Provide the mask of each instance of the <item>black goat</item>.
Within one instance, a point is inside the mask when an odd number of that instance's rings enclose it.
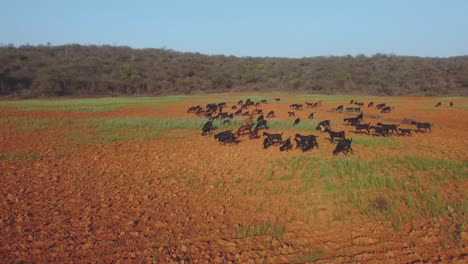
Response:
[[[322,132],[327,132],[330,136],[330,141],[333,142],[334,142],[335,138],[338,138],[345,139],[345,132],[343,131],[338,132],[332,131],[331,130],[327,128]]]
[[[329,129],[331,128],[330,124],[330,120],[323,120],[325,121],[321,121],[317,126],[316,128],[317,132],[319,130],[323,132],[325,129]]]
[[[237,110],[234,114],[235,115],[241,115],[242,113],[242,109]]]
[[[382,108],[381,113],[389,113],[391,111],[391,107],[389,106],[385,106],[387,107]]]
[[[296,143],[296,148],[301,148],[304,152],[310,150],[315,146],[318,148],[319,148],[317,140],[317,136],[313,135],[309,135],[305,136],[298,134],[296,134],[294,140]]]
[[[394,131],[395,133],[396,131],[397,135],[399,135],[398,128],[399,125],[391,124],[387,124],[377,123],[377,126],[379,126],[384,128],[389,131],[392,135]]]
[[[279,98],[274,98],[275,102],[280,102],[281,99]]]
[[[382,109],[387,105],[385,103],[381,103],[381,104],[376,105],[376,109]]]
[[[263,148],[266,149],[270,146],[274,144],[273,143],[270,139],[271,138],[266,137],[263,142]]]
[[[195,113],[200,111],[203,109],[199,106],[201,105],[196,105],[198,106],[193,106],[188,108],[187,113]]]
[[[412,120],[411,125],[416,125],[417,129],[416,131],[418,132],[422,132],[421,128],[422,130],[424,127],[424,132],[428,132],[427,131],[428,128],[430,132],[432,132],[431,129],[431,124],[429,123],[422,123],[413,121]]]
[[[239,100],[241,101],[238,101],[237,105],[243,105],[243,100]]]
[[[314,103],[305,102],[307,108],[313,108],[314,107]]]
[[[454,106],[453,102],[450,102],[450,107],[453,107]]]
[[[362,133],[362,130],[365,130],[368,136],[369,134],[370,136],[370,123],[368,124],[356,124],[354,125],[356,129],[356,132],[354,133]]]
[[[261,119],[261,120],[257,122],[257,124],[255,128],[255,130],[259,130],[263,128],[266,129],[268,129],[267,125],[267,121],[265,119]]]
[[[344,106],[343,105],[339,105],[336,109],[336,111],[343,111]]]
[[[374,106],[374,102],[369,102],[368,105],[368,107],[373,107]]]
[[[259,122],[259,121],[264,119],[263,113],[262,115],[261,115],[257,118],[257,122]]]
[[[384,127],[374,126],[369,126],[371,127],[369,128],[374,130],[373,136],[389,136],[389,133],[388,128]]]
[[[297,125],[300,123],[300,118],[299,118],[295,119],[295,120],[293,124],[294,125],[292,126]]]
[[[202,129],[202,135],[204,136],[208,133],[213,129],[213,123],[210,119],[210,121],[207,121],[204,125]]]
[[[351,147],[352,139],[341,139],[338,143],[333,151],[333,155],[335,156],[339,154],[341,152],[346,155],[350,152],[353,153],[353,149]]]
[[[353,104],[354,102],[354,100],[352,98],[349,103],[349,104]]]
[[[237,107],[238,106],[234,105],[230,108],[233,110],[237,109]]]
[[[267,100],[261,100],[260,103],[262,103],[266,104],[267,102]]]
[[[290,117],[294,117],[295,116],[295,112],[289,112],[288,110],[288,116]]]
[[[233,135],[232,130],[228,130],[219,133],[214,136],[219,142],[224,143],[236,143],[236,138],[234,134]]]
[[[291,137],[289,137],[282,145],[280,148],[280,151],[289,151],[291,148],[292,150]]]
[[[312,112],[308,117],[308,119],[314,119],[315,117],[315,112]]]
[[[406,129],[401,128],[397,129],[399,130],[399,135],[402,136],[412,136],[412,134],[411,129]]]
[[[279,134],[270,134],[266,132],[262,132],[264,133],[262,135],[267,137],[272,143],[282,143],[282,137],[283,133]]]
[[[268,111],[267,117],[275,117],[275,112],[274,111],[270,111],[269,113]]]
[[[438,102],[435,107],[441,107],[442,106],[442,102]]]

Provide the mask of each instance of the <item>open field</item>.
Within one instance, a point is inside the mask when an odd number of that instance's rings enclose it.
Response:
[[[138,262],[253,263],[338,263],[361,262],[384,263],[431,262],[464,263],[468,262],[468,98],[326,96],[277,93],[259,94],[215,94],[203,96],[174,96],[155,98],[121,98],[0,101],[0,262],[114,262],[118,260]],[[223,145],[214,140],[213,135],[201,136],[201,128],[207,119],[186,113],[188,106],[227,102],[226,112],[239,100],[248,98],[256,102],[265,99],[269,102],[261,106],[264,113],[274,109],[277,117],[268,119],[271,132],[284,132],[283,139],[298,133],[318,135],[319,148],[305,153],[294,147],[290,152],[280,152],[278,146],[262,149],[263,138],[251,139],[244,135],[236,145]],[[338,105],[348,106],[351,98],[365,103],[363,123],[394,123],[403,128],[416,128],[406,122],[413,120],[432,123],[432,131],[405,136],[376,137],[353,133],[354,128],[344,125],[343,118],[353,117],[358,114],[334,111]],[[330,119],[332,130],[345,131],[348,138],[353,138],[353,154],[332,156],[335,144],[331,144],[327,134],[314,130],[320,120]],[[318,108],[295,111],[303,122],[293,127],[293,117],[288,117],[289,104],[322,101]],[[215,120],[218,131],[237,128],[245,117],[235,117],[229,126]],[[371,101],[396,107],[389,113],[384,113],[366,104]],[[314,120],[306,119],[312,110],[317,113]],[[280,97],[282,102],[274,102],[273,97]],[[456,105],[452,108],[448,106],[450,100]],[[441,100],[442,108],[434,107]]]

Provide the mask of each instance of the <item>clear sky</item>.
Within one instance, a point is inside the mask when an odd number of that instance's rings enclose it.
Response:
[[[372,55],[377,53],[437,57],[468,55],[468,0],[324,0],[286,0],[282,1],[268,0],[170,0],[162,1],[138,0],[132,1],[108,0],[0,0],[0,44],[12,43],[16,46],[27,44],[37,45],[49,42],[53,45],[72,44],[123,45],[135,48],[165,48],[180,51],[199,52],[205,54],[219,54],[241,56],[294,57],[304,57],[359,54]]]

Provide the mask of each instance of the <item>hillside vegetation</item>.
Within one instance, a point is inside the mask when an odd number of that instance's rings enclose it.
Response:
[[[70,45],[61,46],[4,46],[0,47],[0,95],[26,98],[46,96],[91,96],[114,95],[157,95],[206,93],[236,91],[290,91],[323,94],[400,95],[468,95],[468,56],[445,58],[426,58],[378,54],[371,56],[312,57],[299,59],[220,56],[210,56],[197,53],[185,53],[162,49],[132,49],[128,47]]]

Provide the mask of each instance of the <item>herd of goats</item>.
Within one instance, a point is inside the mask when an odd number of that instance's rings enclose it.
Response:
[[[264,116],[260,105],[268,103],[264,99],[256,103],[248,98],[246,101],[240,100],[237,104],[232,106],[233,113],[224,112],[224,108],[228,106],[225,102],[219,103],[210,103],[203,109],[200,105],[189,107],[187,113],[191,113],[210,119],[203,125],[202,132],[203,136],[207,135],[216,129],[213,125],[213,119],[221,119],[223,124],[228,124],[236,116],[248,116],[234,134],[232,129],[220,132],[214,135],[215,139],[224,144],[237,144],[239,137],[248,135],[250,139],[260,138],[259,131],[263,129],[268,130],[268,122]],[[349,104],[353,107],[346,107],[340,104],[335,111],[359,112],[358,116],[343,119],[347,126],[355,126],[355,134],[362,133],[368,135],[388,137],[392,135],[405,136],[412,136],[412,132],[411,128],[401,128],[396,124],[389,124],[377,123],[375,127],[367,123],[362,123],[364,116],[361,112],[361,107],[364,107],[364,103],[351,100]],[[316,130],[329,134],[331,143],[338,139],[337,145],[333,151],[333,155],[337,155],[340,153],[348,154],[353,152],[351,147],[352,139],[347,139],[345,135],[345,131],[331,131],[331,120],[323,120],[317,125]],[[265,149],[275,145],[280,145],[280,151],[287,151],[293,148],[290,137],[284,141],[282,137],[283,133],[271,134],[265,131],[261,134],[264,136],[263,145]],[[296,145],[296,149],[299,148],[304,152],[312,150],[314,147],[319,148],[317,140],[317,136],[296,134],[294,138]],[[431,132],[431,123],[411,121],[410,124],[416,126],[415,132]],[[288,116],[295,117],[295,110],[303,110],[303,104],[292,104],[289,106],[293,111],[288,111]],[[382,113],[387,113],[395,109],[383,103],[375,105]],[[321,102],[315,102],[313,103],[305,102],[306,108],[316,108],[321,106]],[[267,118],[275,117],[275,112],[271,111],[267,113]],[[300,118],[296,118],[292,125],[297,125],[301,122]],[[314,119],[316,112],[312,112],[307,119]],[[367,104],[367,108],[374,107],[374,101]],[[281,98],[274,98],[275,102],[280,102]],[[442,103],[438,102],[436,107],[440,107]],[[254,116],[258,116],[255,123]],[[451,101],[449,106],[454,107]]]

